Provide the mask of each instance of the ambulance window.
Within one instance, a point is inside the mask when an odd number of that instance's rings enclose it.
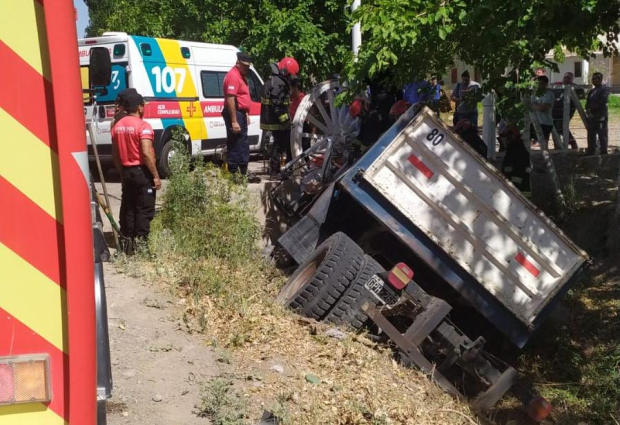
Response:
[[[201,76],[203,95],[206,98],[224,98],[223,87],[223,82],[226,74],[225,72],[201,71]]]
[[[247,77],[250,91],[251,98],[253,102],[260,102],[262,89],[262,84],[256,75],[253,70],[250,70]]]
[[[181,49],[182,57],[186,59],[190,59],[191,57],[191,53],[189,48],[187,47],[182,47]]]
[[[117,44],[115,45],[114,46],[113,53],[114,57],[123,57],[125,54],[126,50],[126,46],[123,44]]]
[[[142,54],[145,56],[151,56],[152,54],[152,48],[150,44],[146,43],[142,43],[140,46]]]

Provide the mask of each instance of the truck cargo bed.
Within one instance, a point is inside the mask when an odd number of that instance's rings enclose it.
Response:
[[[519,346],[524,345],[533,329],[538,325],[554,302],[567,288],[571,280],[587,261],[587,255],[566,237],[554,224],[495,169],[456,136],[427,109],[415,115],[410,109],[341,180],[342,187],[373,216],[384,224],[440,276]]]

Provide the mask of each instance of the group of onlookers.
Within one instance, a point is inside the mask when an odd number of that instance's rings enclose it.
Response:
[[[587,136],[587,147],[585,155],[595,155],[598,140],[599,154],[604,155],[608,154],[608,101],[611,90],[603,84],[603,75],[599,72],[595,72],[592,76],[592,88],[587,94],[585,107]],[[543,140],[547,143],[554,127],[562,135],[564,123],[564,90],[561,86],[555,89],[549,88],[549,79],[544,75],[540,75],[536,77],[538,87],[532,94],[529,100],[528,106],[533,113],[541,129]],[[555,85],[574,85],[574,75],[569,72],[564,75],[562,82]],[[574,149],[578,149],[577,142],[570,131],[568,145]],[[572,98],[570,101],[569,120],[573,117],[577,106]],[[583,98],[583,91],[577,89],[577,95],[581,93]],[[538,142],[536,134],[533,139]]]

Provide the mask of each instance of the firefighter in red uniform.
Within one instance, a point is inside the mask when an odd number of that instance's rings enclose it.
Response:
[[[132,254],[135,240],[139,238],[147,238],[150,231],[150,223],[154,216],[155,208],[156,190],[161,189],[161,183],[156,166],[156,160],[153,145],[154,132],[150,124],[142,120],[144,113],[144,98],[134,89],[127,89],[118,99],[119,105],[126,114],[117,120],[112,129],[113,153],[114,161],[122,176],[122,196],[120,214],[121,233],[124,238],[124,250],[126,254]]]
[[[236,64],[226,75],[223,82],[223,89],[225,97],[225,103],[222,115],[225,121],[227,136],[227,162],[229,173],[239,173],[246,176],[247,172],[250,154],[248,136],[248,129],[251,100],[249,87],[246,77],[252,63],[252,58],[246,53],[238,51]]]

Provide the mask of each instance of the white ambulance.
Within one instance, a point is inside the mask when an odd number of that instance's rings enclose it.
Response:
[[[233,46],[134,36],[117,32],[108,32],[99,37],[78,40],[83,86],[88,86],[88,69],[90,49],[96,46],[108,47],[112,60],[112,81],[105,94],[97,97],[97,111],[86,101],[84,109],[87,121],[93,121],[96,133],[98,152],[102,160],[108,166],[112,164],[111,149],[110,124],[114,113],[114,102],[119,92],[126,88],[135,88],[147,101],[144,119],[151,124],[155,132],[154,145],[159,168],[163,175],[167,174],[169,160],[172,154],[170,141],[174,130],[179,129],[185,133],[188,148],[194,156],[211,156],[226,142],[226,129],[221,113],[224,107],[223,80],[226,74],[236,64],[236,53],[240,50]],[[259,127],[260,99],[263,81],[252,67],[247,77],[252,101],[248,133],[251,151],[260,151],[263,135]],[[89,154],[92,161],[92,148],[89,141]]]

